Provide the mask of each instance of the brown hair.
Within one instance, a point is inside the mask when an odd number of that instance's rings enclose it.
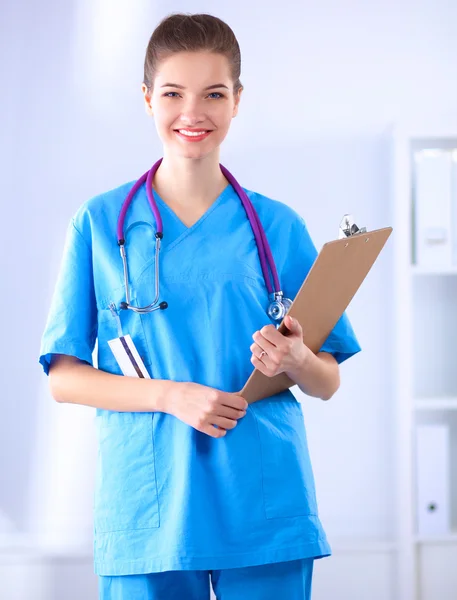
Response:
[[[241,63],[241,57],[239,45],[232,29],[223,20],[208,14],[194,14],[174,13],[163,19],[153,32],[147,47],[144,65],[144,83],[150,93],[152,90],[158,63],[162,60],[177,52],[189,52],[206,51],[225,55],[229,62],[235,95],[243,87],[240,81]]]

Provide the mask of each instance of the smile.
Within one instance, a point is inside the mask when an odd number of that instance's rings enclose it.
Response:
[[[186,139],[186,141],[200,141],[207,138],[211,132],[207,130],[193,131],[182,129],[178,130],[175,130],[175,133],[183,139]]]

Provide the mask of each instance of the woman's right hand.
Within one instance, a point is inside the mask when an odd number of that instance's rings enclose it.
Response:
[[[212,437],[217,438],[224,437],[228,429],[233,429],[237,424],[237,420],[245,416],[248,404],[244,398],[233,393],[228,393],[206,386],[190,382],[179,383],[171,389],[167,404],[166,412],[173,415],[194,428]]]

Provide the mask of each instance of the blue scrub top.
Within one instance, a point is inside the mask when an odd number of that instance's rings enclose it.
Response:
[[[96,410],[99,445],[94,520],[95,572],[100,575],[123,575],[187,569],[225,569],[329,555],[331,551],[320,522],[302,410],[290,390],[250,405],[244,418],[221,439],[211,438],[169,414]],[[240,198],[229,184],[204,215],[188,229],[154,191],[163,222],[160,273],[160,300],[168,301],[169,309],[146,314],[120,310],[123,333],[130,334],[152,378],[204,384],[228,392],[240,391],[253,369],[250,348],[253,333],[270,323],[266,313],[269,300],[252,231]],[[91,365],[95,341],[98,336],[98,368],[113,374],[122,374],[107,342],[119,334],[108,304],[125,301],[122,264],[115,230],[121,206],[134,181],[84,202],[70,222],[61,267],[41,345],[40,362],[47,374],[53,352],[75,356]],[[287,205],[245,189],[259,215],[269,241],[285,296],[294,298],[318,254],[302,218]],[[155,223],[143,185],[134,199],[126,216],[125,229],[132,304],[147,306],[155,297],[154,275]],[[340,363],[361,350],[346,315],[342,316],[322,348]]]

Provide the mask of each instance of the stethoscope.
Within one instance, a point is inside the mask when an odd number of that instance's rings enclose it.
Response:
[[[131,189],[121,209],[117,225],[117,238],[123,265],[126,294],[126,301],[120,303],[120,308],[131,310],[137,313],[148,313],[159,309],[164,310],[169,306],[165,301],[158,303],[160,294],[159,279],[159,258],[161,242],[163,235],[163,225],[159,210],[153,196],[152,187],[153,178],[163,159],[161,158],[153,165],[151,169],[141,176]],[[125,247],[124,230],[124,223],[127,211],[136,193],[146,181],[147,197],[156,221],[155,284],[155,297],[152,303],[144,307],[136,307],[131,304],[128,277],[127,255]],[[258,251],[263,275],[268,292],[270,301],[267,311],[268,316],[274,321],[282,320],[292,303],[290,299],[283,297],[275,264],[265,233],[258,216],[249,198],[233,176],[224,166],[220,164],[221,171],[236,191],[246,211],[255,239]],[[268,271],[270,269],[273,279],[273,288]]]

